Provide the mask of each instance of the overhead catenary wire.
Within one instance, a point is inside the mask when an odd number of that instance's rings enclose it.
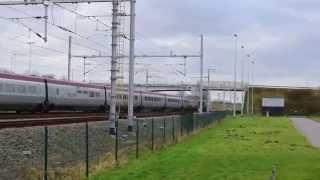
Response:
[[[53,3],[54,5],[63,9],[69,12],[85,18],[89,18],[87,19],[94,22],[97,22],[102,25],[103,25],[108,28],[111,28],[111,26],[105,23],[98,18],[99,17],[93,16],[87,16],[82,14],[78,12],[68,8],[57,3]]]
[[[55,24],[52,20],[52,22],[48,21],[48,24],[57,28],[61,30],[75,35],[85,40],[93,43],[100,46],[106,48],[110,48],[102,44],[90,39],[85,36],[71,30],[61,25],[59,25]],[[32,16],[32,15],[21,10],[13,7],[7,6],[6,7],[8,8],[21,13],[27,16]],[[37,32],[32,28],[28,27],[29,30],[30,28],[33,32]],[[43,18],[38,18],[38,16],[35,16],[37,17],[33,19],[41,19]],[[35,34],[38,36],[41,34],[39,33]]]
[[[102,44],[92,40],[86,37],[85,36],[71,30],[67,28],[60,25],[55,24],[50,22],[48,22],[49,24],[55,27],[59,28],[59,29],[64,31],[75,35],[83,39],[93,43],[100,46],[106,48],[110,48]]]
[[[59,29],[69,33],[78,33],[74,31],[72,31],[69,29],[60,25],[56,24],[56,21],[55,23],[53,18],[52,21],[51,25],[55,26],[55,27],[59,28]],[[87,19],[91,19],[90,21],[93,19],[97,19],[95,18],[87,18],[89,17],[82,14],[82,17],[86,17]],[[84,39],[88,40],[89,39],[83,36],[80,37],[83,39]],[[43,47],[41,48],[47,49],[49,48]],[[79,14],[81,13],[76,12]],[[100,53],[100,50],[96,50],[99,51]],[[104,44],[103,47],[105,47]]]
[[[74,41],[73,40],[72,45],[74,45],[88,49],[99,52],[99,53],[104,52],[103,50],[94,48],[80,43],[76,41]],[[60,37],[59,37],[55,35],[49,35],[49,36],[62,41],[67,42],[68,42],[68,39],[67,39]]]
[[[15,20],[30,19],[41,19],[45,17],[43,16],[32,16],[30,17],[0,17],[2,19],[11,20]]]
[[[55,49],[42,46],[38,45],[37,46],[34,42],[32,45],[31,43],[31,46],[39,48],[53,52],[61,54],[66,54],[66,52],[63,52],[65,51]],[[20,40],[17,40],[15,41],[23,44],[27,44],[27,43]]]
[[[69,29],[63,26],[56,24],[52,18],[52,22],[49,22],[48,20],[48,24],[68,33],[74,34],[80,38],[93,43],[99,46],[106,48],[111,48],[92,40],[87,37]],[[97,21],[107,27],[109,27],[111,26],[106,24],[98,18],[94,16],[88,16],[78,13],[78,12],[65,7],[59,4],[55,3],[53,4],[71,13],[75,14],[79,16],[84,17],[93,22],[95,22]],[[17,11],[26,15],[31,16],[30,14],[23,11],[19,9],[12,7],[9,6],[7,7],[11,9]],[[127,35],[125,33],[121,33],[120,36],[125,39],[128,39]],[[140,32],[136,32],[138,36],[138,40],[140,36],[143,39],[145,39]],[[35,34],[40,37],[39,35],[41,34],[37,33]],[[35,17],[38,19],[39,19],[39,17]]]

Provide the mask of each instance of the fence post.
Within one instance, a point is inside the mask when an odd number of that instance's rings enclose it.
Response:
[[[173,115],[172,118],[172,136],[173,140],[172,140],[174,144],[175,142],[175,119]]]
[[[118,123],[118,118],[116,114],[116,118],[117,118],[115,122],[115,128],[116,132],[115,137],[116,135],[115,140],[115,158],[116,164],[118,167],[118,135],[119,135],[118,131],[119,131],[118,125],[119,121]]]
[[[163,124],[163,142],[165,145],[166,141],[166,120],[164,117]]]
[[[182,139],[183,133],[183,123],[181,115],[179,119],[180,119],[180,136]]]
[[[152,118],[151,125],[152,123],[151,132],[151,137],[152,135],[151,139],[152,137],[151,142],[151,148],[153,152],[154,148],[154,118]]]
[[[88,179],[89,175],[89,139],[88,124],[88,120],[86,120],[85,128],[86,138],[85,136],[86,151],[86,176]]]
[[[270,178],[270,180],[276,180],[276,168],[274,165],[272,168],[272,174]]]
[[[192,118],[192,129],[191,131],[193,134],[195,127],[196,122],[195,113]]]
[[[136,119],[136,158],[139,158],[139,119]]]
[[[44,137],[45,135],[44,140],[44,180],[48,180],[48,128],[46,125],[44,128]]]

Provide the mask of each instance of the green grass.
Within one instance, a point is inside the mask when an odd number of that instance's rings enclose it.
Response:
[[[126,180],[145,179],[149,180],[200,179],[241,179],[245,180],[252,179],[259,179],[263,180],[270,179],[272,168],[275,165],[277,169],[277,179],[285,180],[306,179],[320,179],[320,150],[312,147],[307,142],[293,127],[287,118],[279,118],[267,119],[260,117],[250,118],[246,117],[235,120],[231,118],[227,118],[223,123],[216,127],[213,127],[198,134],[188,138],[182,143],[156,153],[150,155],[144,159],[132,161],[131,163],[107,172],[103,172],[91,178],[95,180],[106,180],[113,179]]]

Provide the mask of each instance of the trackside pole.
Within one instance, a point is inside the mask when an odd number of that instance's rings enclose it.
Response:
[[[44,128],[44,172],[43,177],[44,175],[43,179],[46,180],[48,179],[48,128],[46,125]]]
[[[85,135],[86,133],[85,137],[86,151],[86,167],[85,172],[87,179],[89,176],[89,133],[88,120],[86,120],[85,127]]]
[[[199,95],[200,97],[200,101],[199,112],[200,114],[203,113],[203,56],[204,58],[203,51],[203,36],[201,33],[201,37],[200,52],[200,91]]]
[[[129,64],[129,81],[128,100],[128,131],[132,132],[133,131],[134,119],[134,107],[133,109],[134,103],[134,72],[135,52],[135,15],[136,17],[135,10],[136,0],[131,0],[130,3],[131,8],[130,9],[130,15],[131,13],[130,20],[130,45]]]
[[[117,45],[118,39],[118,16],[119,4],[118,0],[114,0],[112,3],[113,7],[112,12],[113,10],[112,17],[112,46],[111,44],[112,48],[111,69],[111,90],[110,109],[110,119],[111,123],[110,128],[110,132],[108,132],[112,135],[116,135],[116,127],[115,129],[116,123],[116,97],[117,91],[116,87],[117,85],[117,61],[118,43]]]

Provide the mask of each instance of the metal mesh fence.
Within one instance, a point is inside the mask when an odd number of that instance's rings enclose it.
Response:
[[[31,179],[31,176],[37,178],[42,177],[43,157],[43,133],[42,128],[21,128],[17,129],[6,129],[0,131],[0,180],[15,179]]]
[[[218,122],[226,116],[226,112],[215,112],[204,114],[194,114],[182,116],[169,116],[163,117],[141,118],[136,119],[133,132],[128,132],[127,127],[127,121],[123,120],[119,120],[117,124],[117,134],[114,136],[110,136],[108,130],[110,126],[110,122],[90,122],[75,124],[44,127],[5,129],[0,130],[0,180],[15,179],[81,179],[88,175],[92,172],[96,172],[119,164],[125,162],[131,158],[141,156],[147,151],[163,148],[171,144],[175,144],[184,137],[192,133],[213,123]]]

